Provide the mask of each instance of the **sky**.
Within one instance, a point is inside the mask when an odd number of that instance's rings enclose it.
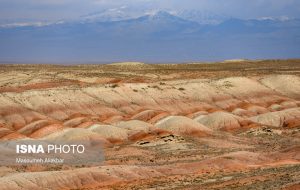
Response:
[[[209,11],[213,13],[225,15],[232,17],[245,19],[269,17],[282,17],[297,18],[300,12],[300,0],[219,0],[142,0],[0,0],[0,21],[41,20],[54,21],[68,19],[75,19],[87,14],[107,9],[123,7],[129,7],[131,11],[141,12],[145,10],[161,10],[159,9],[175,11],[190,10]]]

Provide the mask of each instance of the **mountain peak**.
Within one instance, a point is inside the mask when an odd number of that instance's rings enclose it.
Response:
[[[156,19],[160,20],[161,19],[176,18],[178,17],[166,11],[160,10],[158,11],[157,11],[153,13],[148,14],[147,16],[152,19],[156,20]]]

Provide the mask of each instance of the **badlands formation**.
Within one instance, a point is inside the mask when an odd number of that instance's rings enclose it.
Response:
[[[89,141],[97,141],[102,143],[105,160],[96,164],[70,165],[36,165],[0,166],[0,190],[26,189],[35,190],[54,189],[80,189],[85,190],[108,189],[282,189],[291,190],[300,188],[300,60],[244,61],[206,64],[156,64],[128,63],[105,65],[83,65],[69,66],[47,65],[0,65],[0,134],[1,142],[22,139],[39,139]]]

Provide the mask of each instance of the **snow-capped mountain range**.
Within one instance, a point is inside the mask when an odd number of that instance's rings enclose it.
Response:
[[[174,62],[208,60],[218,60],[240,58],[256,59],[267,58],[292,58],[300,55],[300,20],[284,18],[265,18],[245,20],[207,13],[194,12],[148,11],[138,13],[129,11],[125,7],[121,9],[103,11],[82,16],[78,19],[53,22],[6,23],[0,27],[0,61],[45,61],[50,62],[57,61],[61,62],[68,61],[84,62],[89,61],[121,61]]]
[[[76,19],[69,20],[49,21],[38,21],[40,20],[32,21],[20,21],[22,22],[14,21],[15,22],[9,21],[0,21],[0,27],[7,27],[5,28],[14,27],[35,26],[40,27],[54,24],[58,24],[74,22],[86,23],[99,22],[113,22],[129,20],[133,19],[137,19],[141,17],[149,16],[154,17],[165,14],[165,15],[169,15],[183,19],[188,21],[192,21],[202,25],[216,25],[221,23],[227,20],[232,19],[232,17],[224,15],[214,13],[209,11],[189,10],[176,11],[168,10],[144,10],[142,9],[138,11],[128,7],[124,6],[118,8],[113,8],[87,14],[83,15]],[[292,20],[285,16],[281,17],[265,17],[254,19],[255,20],[260,20],[285,21]]]
[[[201,24],[216,24],[221,22],[229,18],[228,16],[216,14],[209,11],[189,10],[178,11],[166,10],[153,10],[135,11],[131,10],[131,9],[124,6],[125,7],[109,9],[97,12],[96,12],[81,16],[81,19],[91,21],[100,21],[104,22],[111,21],[118,21],[132,19],[144,16],[151,15],[155,15],[161,12],[166,12],[172,15],[177,16],[184,19],[200,23]]]

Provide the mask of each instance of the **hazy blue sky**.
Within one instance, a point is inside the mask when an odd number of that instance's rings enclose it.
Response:
[[[0,20],[24,19],[45,20],[55,20],[76,18],[82,15],[109,8],[116,8],[124,6],[130,7],[133,11],[137,11],[148,9],[162,9],[173,10],[175,11],[192,9],[209,11],[218,14],[222,14],[234,17],[241,18],[279,17],[284,16],[295,18],[300,14],[300,0],[0,0]]]

